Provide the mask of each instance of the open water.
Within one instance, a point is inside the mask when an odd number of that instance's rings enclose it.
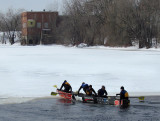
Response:
[[[138,98],[131,99],[131,103],[130,107],[126,109],[122,109],[118,107],[110,105],[92,104],[85,103],[79,102],[73,103],[69,101],[62,99],[51,98],[39,99],[17,104],[6,104],[0,105],[0,121],[160,121],[160,97],[146,97],[144,102],[139,102]]]

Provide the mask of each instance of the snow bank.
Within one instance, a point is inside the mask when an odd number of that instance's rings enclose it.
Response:
[[[40,97],[49,96],[51,91],[57,90],[52,86],[57,84],[59,88],[64,80],[69,80],[69,83],[73,86],[73,91],[77,91],[82,82],[85,82],[93,85],[93,87],[96,91],[102,86],[100,85],[105,85],[109,95],[114,95],[120,91],[120,86],[124,86],[129,93],[134,95],[147,94],[159,94],[160,90],[159,86],[160,84],[159,78],[160,72],[160,54],[159,50],[140,50],[133,48],[123,49],[125,48],[107,48],[101,47],[83,48],[74,48],[55,45],[51,46],[7,46],[1,45],[0,48],[1,55],[0,58],[0,97]]]
[[[4,38],[4,42],[8,45],[10,45],[9,39],[7,33],[8,32],[0,32],[0,43],[1,45]],[[15,33],[15,37],[14,40],[15,38],[15,43],[19,42],[17,43],[19,43],[20,37],[19,39],[20,35],[21,32],[16,31]],[[12,32],[11,31],[11,33],[12,33]]]

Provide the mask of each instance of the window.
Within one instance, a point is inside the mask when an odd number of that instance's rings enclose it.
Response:
[[[44,23],[44,27],[47,28],[48,28],[48,23]]]
[[[31,19],[28,19],[28,28],[32,28],[36,26],[36,24],[35,20]]]
[[[44,29],[42,30],[44,35],[48,35],[51,34],[51,29]]]
[[[37,28],[41,28],[41,23],[37,23]]]

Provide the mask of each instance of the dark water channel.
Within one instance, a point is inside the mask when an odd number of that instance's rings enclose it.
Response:
[[[131,105],[129,108],[125,109],[121,109],[118,107],[113,106],[109,105],[91,104],[83,103],[79,102],[73,103],[68,102],[62,99],[49,98],[47,99],[39,99],[30,101],[25,103],[15,104],[0,105],[0,121],[160,121],[160,97],[147,97],[143,103],[142,102],[140,103],[138,99],[131,99]]]

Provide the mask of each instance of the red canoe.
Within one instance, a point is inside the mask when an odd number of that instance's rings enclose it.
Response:
[[[57,91],[60,96],[60,97],[70,100],[72,99],[72,94],[70,93],[65,92],[61,90],[57,89]]]

